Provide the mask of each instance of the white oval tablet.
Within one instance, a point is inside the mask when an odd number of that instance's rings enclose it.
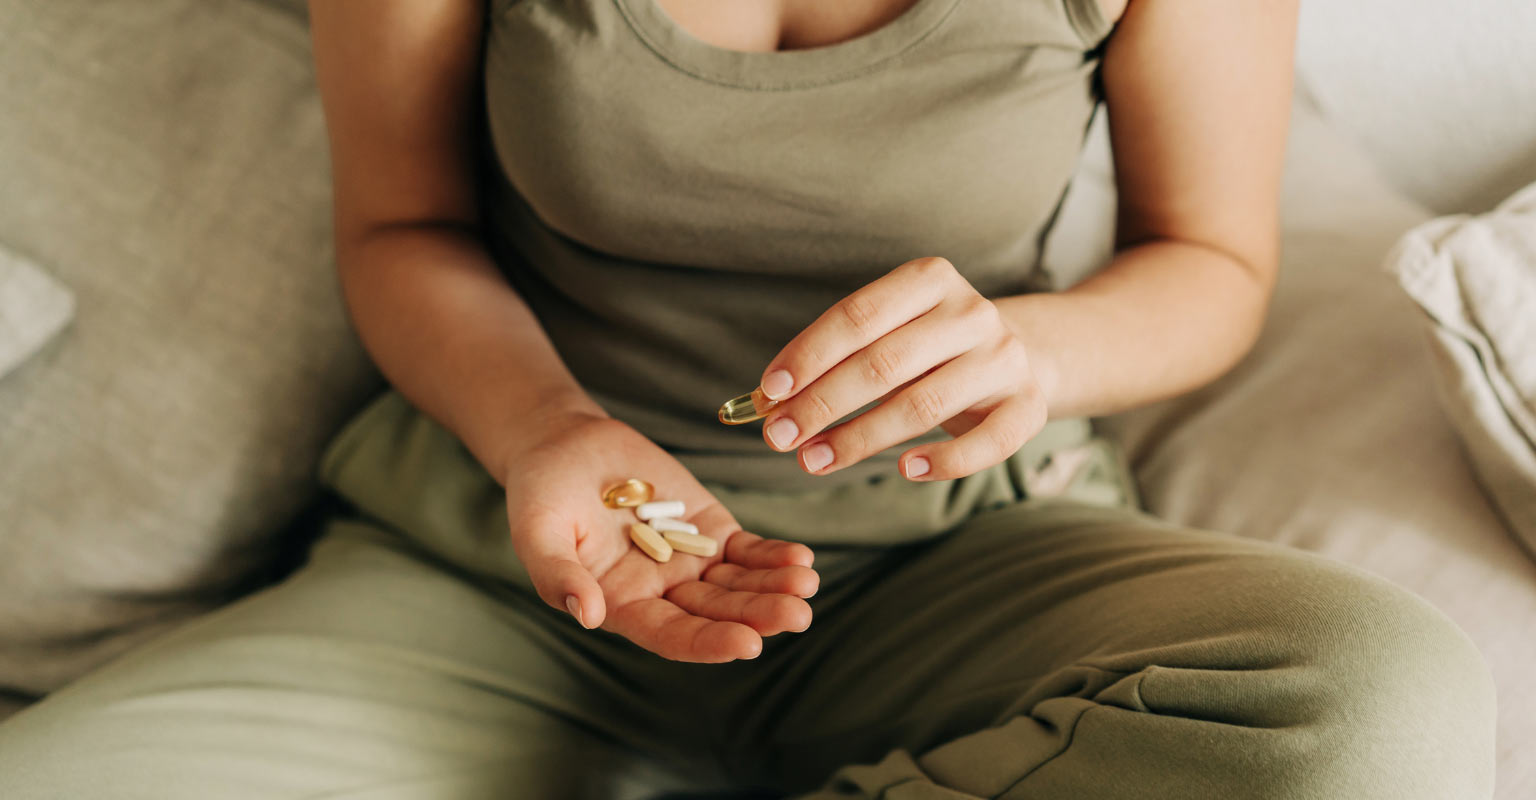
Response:
[[[662,533],[670,531],[692,534],[699,534],[699,529],[695,524],[682,520],[666,517],[658,517],[648,520],[648,524],[655,530]]]

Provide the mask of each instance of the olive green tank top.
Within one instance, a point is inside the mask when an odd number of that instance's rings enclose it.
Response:
[[[484,190],[488,244],[507,278],[533,310],[574,376],[599,404],[677,456],[700,480],[757,490],[791,490],[861,481],[895,471],[895,457],[915,443],[946,438],[938,429],[829,476],[808,476],[792,454],[774,452],[761,439],[761,423],[727,427],[716,419],[721,402],[754,388],[770,358],[832,303],[911,259],[943,255],[986,297],[1051,289],[1038,263],[1042,242],[1073,174],[1098,97],[1097,64],[1110,27],[1093,0],[920,0],[879,29],[829,46],[776,52],[743,52],[717,47],[687,33],[652,0],[491,0],[485,40],[486,148],[491,167]],[[1090,434],[1085,421],[1064,421],[1049,437],[1058,443]]]

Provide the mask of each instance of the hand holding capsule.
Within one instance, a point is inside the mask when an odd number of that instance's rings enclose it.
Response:
[[[802,469],[813,474],[829,474],[940,426],[955,439],[913,447],[900,455],[900,472],[912,481],[960,478],[1002,461],[1040,431],[1048,418],[1044,397],[1024,347],[990,301],[982,295],[944,258],[928,257],[911,260],[839,301],[790,341],[765,369],[759,390],[777,403],[764,418],[764,440],[777,451],[798,450]],[[835,421],[877,399],[879,404],[853,419],[828,428]]]

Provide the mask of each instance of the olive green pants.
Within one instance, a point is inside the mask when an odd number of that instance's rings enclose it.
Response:
[[[1130,508],[1065,495],[977,507],[943,534],[894,545],[817,545],[822,582],[809,630],[769,637],[758,659],[715,665],[668,662],[604,630],[587,631],[534,596],[507,545],[504,499],[441,435],[419,422],[388,436],[356,436],[327,455],[326,478],[345,497],[368,500],[330,518],[305,564],[290,577],[126,654],[0,724],[0,795],[10,800],[41,798],[532,798],[772,797],[823,798],[1167,798],[1466,799],[1492,796],[1494,700],[1491,678],[1474,646],[1448,619],[1414,595],[1354,568],[1276,545],[1174,526]],[[814,528],[817,505],[733,493],[720,493],[747,529],[791,539],[798,524]],[[427,475],[449,490],[390,498],[374,480],[418,480]],[[905,493],[904,481],[852,492]]]

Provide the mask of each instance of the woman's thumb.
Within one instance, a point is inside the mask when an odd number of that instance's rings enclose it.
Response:
[[[541,598],[554,607],[568,612],[585,628],[595,628],[603,622],[606,612],[606,606],[601,588],[588,570],[573,558],[556,557],[543,559],[536,565],[530,565],[530,575]]]
[[[514,548],[522,561],[540,598],[552,607],[571,614],[584,628],[595,628],[602,623],[606,614],[606,606],[601,588],[589,570],[580,563],[573,536],[562,536],[546,530],[523,530],[519,547]]]

